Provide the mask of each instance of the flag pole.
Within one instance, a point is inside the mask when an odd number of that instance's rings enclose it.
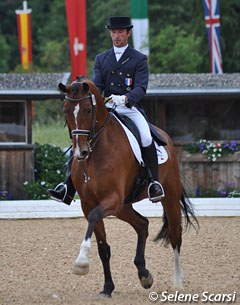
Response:
[[[204,7],[205,21],[208,37],[209,46],[210,62],[210,69],[211,73],[216,74],[221,74],[223,73],[222,64],[222,60],[220,42],[220,17],[219,4],[218,0],[203,0]]]
[[[23,1],[23,9],[21,10],[16,10],[15,12],[17,16],[18,37],[19,47],[20,57],[20,61],[24,70],[29,70],[32,64],[32,43],[31,22],[31,14],[32,10],[28,8],[27,1]]]
[[[149,54],[149,29],[148,8],[148,0],[130,0],[131,21],[134,27],[133,28],[133,42],[134,48],[146,55],[148,56]]]
[[[75,80],[78,75],[87,75],[87,53],[86,30],[86,0],[65,0],[66,13],[68,29],[69,44],[72,72],[71,74],[72,80]]]

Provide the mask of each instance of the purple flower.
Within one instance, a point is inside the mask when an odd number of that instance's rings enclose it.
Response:
[[[204,144],[202,142],[199,146],[200,151],[201,153],[204,149]]]

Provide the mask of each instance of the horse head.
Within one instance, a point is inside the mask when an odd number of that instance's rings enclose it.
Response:
[[[93,139],[96,131],[97,117],[97,110],[96,108],[98,100],[98,104],[99,108],[104,107],[103,99],[98,89],[91,81],[86,78],[82,78],[81,80],[78,79],[70,84],[65,86],[61,82],[58,86],[61,92],[65,93],[64,106],[64,112],[66,115],[67,124],[70,129],[72,137],[73,153],[74,158],[80,161],[84,160],[88,158],[91,151],[91,142]]]
[[[98,89],[92,81],[84,77],[77,78],[77,80],[66,86],[61,83],[57,87],[65,94],[64,105],[63,109],[66,115],[67,124],[71,131],[73,147],[73,154],[74,158],[80,161],[86,160],[92,150],[92,143],[98,137],[99,133],[98,131],[102,129],[108,115],[108,112],[105,106],[103,97]]]

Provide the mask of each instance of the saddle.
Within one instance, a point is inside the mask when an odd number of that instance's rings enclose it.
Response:
[[[116,111],[111,109],[116,117],[130,130],[135,137],[140,147],[142,147],[140,133],[134,122],[127,116],[123,115],[121,115]],[[166,144],[160,137],[153,125],[148,121],[147,121],[149,125],[152,137],[155,142],[160,146],[165,146]],[[109,111],[111,110],[109,109],[108,109]]]
[[[149,177],[146,168],[143,164],[144,163],[140,163],[139,166],[139,171],[136,177],[131,190],[130,194],[125,198],[124,203],[126,204],[131,203],[137,201],[137,199],[142,192],[149,184]],[[115,111],[114,110],[114,114],[118,120],[128,128],[133,135],[137,141],[140,148],[141,150],[142,146],[141,139],[139,130],[138,129],[134,122],[127,116],[123,115],[121,115]],[[154,141],[156,141],[154,135],[152,134]],[[161,141],[160,145],[164,144],[165,146],[165,143]]]
[[[135,137],[141,149],[141,146],[142,148],[140,133],[134,122],[127,116],[118,114],[115,110],[114,112],[115,116],[130,130]]]

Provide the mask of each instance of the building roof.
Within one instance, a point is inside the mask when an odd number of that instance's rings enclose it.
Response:
[[[61,98],[61,94],[58,89],[58,84],[61,82],[65,84],[69,82],[70,77],[71,73],[65,72],[67,73],[22,73],[18,74],[10,73],[0,74],[0,99],[28,99],[32,100],[57,99]]]
[[[240,97],[240,73],[224,74],[215,75],[211,74],[180,74],[150,74],[147,96],[152,96],[168,98],[179,96],[223,96]],[[16,74],[12,73],[0,74],[0,99],[33,99],[37,100],[50,99],[57,99],[61,97],[61,94],[58,90],[58,83],[62,82],[62,83],[67,84],[70,80],[70,72],[64,73],[26,73]]]
[[[150,74],[149,85],[147,91],[148,95],[159,96],[192,96],[197,95],[210,96],[214,95],[215,96],[223,95],[236,96],[240,97],[240,73],[234,73],[230,74],[220,74],[216,75],[210,74]]]

